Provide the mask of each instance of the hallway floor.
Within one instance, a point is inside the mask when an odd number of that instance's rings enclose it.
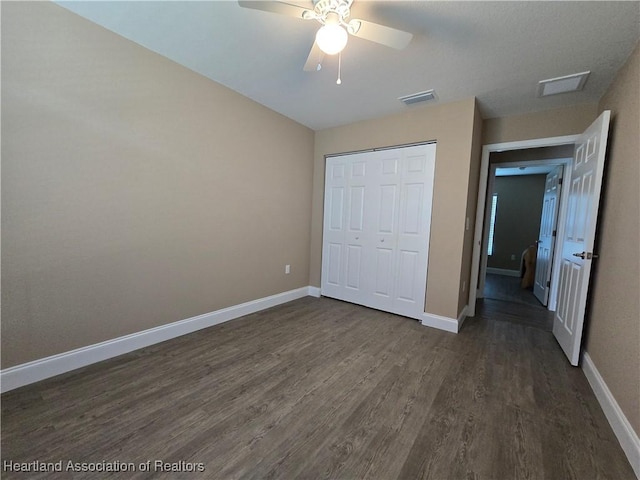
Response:
[[[521,277],[516,277],[487,273],[485,283],[484,297],[490,299],[507,301],[542,307],[544,308],[538,299],[534,295],[532,289],[525,289],[521,288]]]
[[[484,300],[479,300],[487,311],[498,316],[503,320],[544,329],[548,331],[552,330],[554,314],[543,306],[534,295],[531,289],[522,289],[520,285],[521,278],[494,274],[487,274],[485,283]]]

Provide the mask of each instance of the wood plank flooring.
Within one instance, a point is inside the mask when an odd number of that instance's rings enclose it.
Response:
[[[485,279],[484,297],[490,299],[506,301],[544,308],[534,294],[532,289],[522,289],[521,284],[522,278],[496,274],[487,273]]]
[[[137,471],[111,474],[107,478],[316,479],[634,479],[632,471],[581,370],[570,366],[550,333],[534,318],[518,323],[517,306],[506,312],[500,301],[481,300],[476,318],[467,320],[458,335],[423,327],[416,321],[325,298],[308,297],[7,393],[2,396],[2,461],[29,462],[133,462]],[[108,474],[87,472],[21,473],[5,471],[2,478],[105,478]],[[203,463],[204,472],[177,473],[154,471],[154,461]],[[151,460],[151,472],[141,472],[137,465]]]

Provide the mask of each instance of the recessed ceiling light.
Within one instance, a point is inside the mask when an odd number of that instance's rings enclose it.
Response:
[[[584,72],[550,79],[540,81],[538,85],[538,97],[542,97],[552,95],[582,90],[591,71]]]
[[[397,99],[408,105],[409,105],[425,101],[432,100],[436,98],[435,91],[433,89],[425,91],[416,93],[400,97]]]

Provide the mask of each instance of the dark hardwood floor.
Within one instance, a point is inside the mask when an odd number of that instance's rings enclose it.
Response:
[[[509,276],[487,273],[485,277],[485,282],[484,297],[490,299],[506,301],[544,308],[537,298],[535,297],[531,288],[522,289],[521,284],[521,278]]]
[[[133,462],[137,471],[113,474],[71,472],[30,474],[3,471],[3,478],[46,478],[379,479],[631,479],[635,476],[581,370],[570,366],[551,334],[534,322],[515,322],[516,306],[506,313],[500,301],[481,300],[476,318],[468,319],[458,335],[423,327],[415,321],[329,299],[309,297],[144,349],[2,395],[2,461],[25,462]],[[203,463],[204,473],[153,472],[154,461]],[[139,471],[138,464],[151,461],[151,473]]]
[[[521,278],[494,274],[487,274],[485,278],[484,298],[491,301],[486,302],[484,313],[487,318],[494,318],[544,329],[550,332],[552,331],[554,314],[541,304],[534,295],[532,289],[521,289]]]

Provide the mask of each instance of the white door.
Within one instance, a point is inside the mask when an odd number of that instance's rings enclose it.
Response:
[[[435,160],[435,145],[430,145],[420,150],[416,149],[403,151],[402,176],[396,252],[397,261],[394,298],[394,313],[420,318],[425,310],[426,284],[432,203]]]
[[[324,212],[322,279],[322,290],[325,295],[353,302],[357,302],[363,293],[363,268],[362,255],[365,239],[364,225],[365,203],[365,194],[367,190],[367,166],[363,153],[351,156],[335,157],[326,162],[326,182]]]
[[[556,235],[558,207],[562,182],[562,167],[558,166],[551,172],[547,175],[546,180],[539,236],[537,247],[537,256],[534,285],[533,290],[534,294],[543,305],[547,305],[549,296],[551,273],[551,269]]]
[[[432,144],[326,158],[325,209],[323,237],[322,290],[323,295],[415,318],[421,318],[424,312],[432,195],[436,144]]]
[[[581,342],[591,269],[594,256],[593,252],[600,195],[610,117],[610,111],[604,111],[592,125],[580,137],[576,144],[569,186],[569,204],[562,239],[562,254],[558,294],[558,303],[554,318],[553,333],[572,365],[577,366],[579,362]]]
[[[397,239],[402,181],[402,152],[397,149],[373,152],[367,155],[375,178],[374,185],[371,190],[370,207],[367,218],[368,224],[371,228],[371,257],[367,264],[367,277],[370,281],[368,298],[363,303],[370,307],[386,311],[394,310],[395,286],[395,280],[397,265]]]

